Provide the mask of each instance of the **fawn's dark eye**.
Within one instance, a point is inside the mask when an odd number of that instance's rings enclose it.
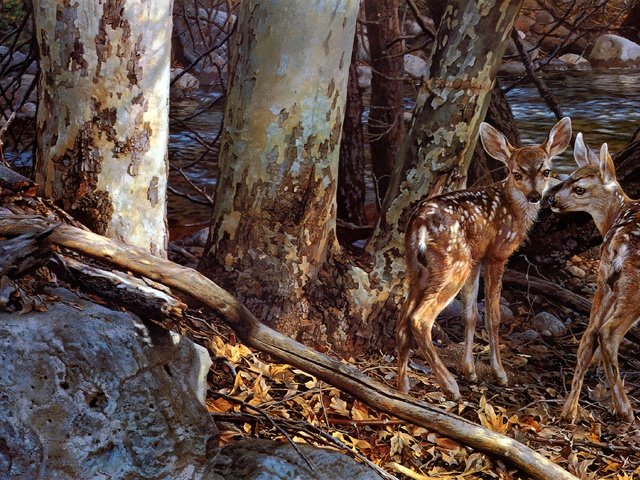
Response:
[[[578,195],[581,195],[585,193],[585,189],[583,187],[577,186],[574,188],[574,192]]]
[[[548,169],[543,171],[543,176],[545,177],[549,177],[551,173],[552,172]]]
[[[513,171],[513,176],[515,180],[520,180],[522,179],[522,175],[520,173],[514,172]]]

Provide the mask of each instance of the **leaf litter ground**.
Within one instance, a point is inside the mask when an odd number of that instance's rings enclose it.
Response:
[[[452,341],[438,350],[444,362],[456,373],[464,400],[459,403],[445,400],[419,353],[414,353],[411,362],[412,395],[525,443],[582,479],[640,479],[640,423],[623,424],[612,414],[606,379],[600,367],[592,367],[587,375],[581,399],[581,419],[574,425],[563,423],[558,418],[570,384],[578,343],[588,320],[565,308],[532,296],[506,291],[509,302],[516,315],[514,321],[504,324],[501,334],[503,361],[510,376],[510,387],[499,387],[493,382],[488,364],[488,348],[485,329],[477,329],[475,351],[480,383],[471,385],[460,376],[463,326],[458,318],[442,324]],[[210,373],[207,407],[219,424],[222,444],[244,437],[256,437],[308,443],[340,449],[369,464],[387,478],[438,479],[528,479],[513,466],[470,449],[436,433],[379,412],[312,376],[290,366],[271,362],[269,358],[242,345],[231,331],[219,323],[208,323],[211,334],[203,337],[203,329],[190,332],[199,343],[207,345],[214,360]],[[621,372],[636,412],[640,416],[640,362],[636,344],[628,342],[621,349]],[[529,330],[533,315],[540,310],[552,311],[560,318],[568,318],[569,327],[563,336],[523,340],[522,332]],[[381,353],[347,361],[372,377],[393,386],[396,380],[395,357]],[[570,283],[571,278],[554,278],[559,283]],[[582,284],[588,291],[590,276]]]

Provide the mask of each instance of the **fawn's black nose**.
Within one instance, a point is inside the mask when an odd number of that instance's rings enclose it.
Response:
[[[555,195],[550,195],[545,198],[545,204],[548,206],[552,207],[556,206],[556,202]]]
[[[540,193],[536,192],[532,192],[527,195],[527,200],[531,203],[535,204],[540,202],[541,198],[541,197]]]

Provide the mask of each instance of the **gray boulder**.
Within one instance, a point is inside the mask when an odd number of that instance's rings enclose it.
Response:
[[[548,312],[540,312],[533,318],[533,325],[534,329],[544,336],[556,337],[564,335],[566,332],[566,327],[564,323],[554,315]]]
[[[228,444],[222,450],[218,460],[220,473],[225,480],[331,480],[339,479],[360,480],[373,480],[382,478],[372,469],[355,461],[344,454],[331,450],[319,448],[308,445],[297,445],[304,458],[289,443],[280,443],[268,440],[249,439]],[[306,463],[305,458],[310,462],[313,468]]]
[[[7,67],[11,75],[16,74],[23,69],[23,64],[28,56],[19,51],[14,51],[12,54],[10,59],[7,58],[9,54],[9,48],[0,44],[0,63],[5,67]],[[32,60],[25,71],[26,74],[35,75],[37,72],[37,61]]]
[[[510,60],[502,63],[499,69],[499,75],[511,77],[517,77],[522,76],[526,74],[526,70],[524,65],[521,61],[515,60]]]
[[[580,71],[588,71],[592,69],[589,61],[582,56],[577,54],[568,53],[563,55],[559,57],[559,60],[563,62],[568,66],[569,70]]]
[[[147,326],[133,315],[115,311],[86,301],[67,291],[55,290],[64,300],[48,305],[48,312],[20,315],[0,312],[0,478],[106,479],[111,478],[165,479],[200,479],[219,478],[212,471],[218,449],[218,432],[203,403],[205,379],[210,363],[208,354],[189,340],[160,328]]]
[[[588,59],[594,67],[608,67],[631,68],[640,66],[640,45],[620,36],[609,34],[605,34],[597,38],[589,55]]]
[[[199,82],[197,78],[188,72],[182,75],[171,87],[171,98],[179,98],[187,96],[199,88]],[[171,68],[170,79],[172,81],[180,74],[184,71],[181,69]]]
[[[404,70],[410,77],[420,79],[418,78],[422,78],[426,71],[427,67],[427,62],[421,58],[415,55],[410,54],[406,54],[404,57]]]
[[[542,70],[546,72],[560,72],[569,70],[569,66],[564,62],[557,58],[553,58],[548,61],[541,62],[542,66]]]
[[[0,80],[0,84],[4,92],[4,96],[0,96],[0,105],[4,108],[13,107],[22,101],[22,100],[29,90],[31,84],[34,80],[36,76],[24,73],[21,77],[17,78],[11,77],[9,76]],[[37,102],[37,88],[33,88],[30,92],[28,99],[29,102]],[[6,104],[5,96],[9,103],[9,105]]]

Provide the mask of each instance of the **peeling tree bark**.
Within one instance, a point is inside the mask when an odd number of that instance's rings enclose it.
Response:
[[[67,211],[96,232],[139,246],[159,256],[166,256],[167,236],[166,215],[169,79],[172,14],[172,0],[121,0],[64,2],[59,0],[36,0],[33,5],[42,72],[39,84],[39,104],[37,122],[36,180],[42,185],[44,195],[54,199]]]

